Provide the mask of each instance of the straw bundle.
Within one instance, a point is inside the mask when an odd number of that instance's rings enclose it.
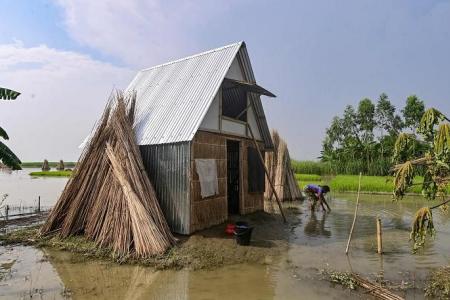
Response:
[[[272,131],[272,139],[274,143],[274,152],[266,153],[265,162],[266,166],[270,175],[270,179],[274,182],[275,188],[279,198],[283,201],[295,200],[302,199],[302,195],[291,166],[291,162],[289,153],[286,142],[280,137],[277,131]],[[273,191],[267,183],[266,185],[265,197],[269,199],[273,198]]]
[[[63,171],[65,170],[65,166],[63,160],[60,160],[58,165],[56,169],[59,171]]]
[[[50,171],[50,168],[49,163],[47,159],[44,159],[44,161],[41,168],[42,171]]]
[[[132,255],[139,257],[145,257],[165,252],[170,247],[175,244],[175,240],[168,226],[157,200],[155,192],[146,174],[132,127],[134,119],[135,95],[125,98],[121,93],[117,93],[115,97],[109,102],[96,129],[93,134],[89,143],[85,148],[74,171],[74,175],[69,180],[61,196],[41,230],[41,234],[56,233],[63,238],[73,235],[83,234],[88,238],[94,241],[101,247],[111,248],[115,253],[121,256]]]

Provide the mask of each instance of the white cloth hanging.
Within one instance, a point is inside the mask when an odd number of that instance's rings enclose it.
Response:
[[[201,192],[201,197],[203,198],[208,197],[219,194],[218,186],[217,169],[216,159],[195,159],[196,169],[197,173],[199,177]]]

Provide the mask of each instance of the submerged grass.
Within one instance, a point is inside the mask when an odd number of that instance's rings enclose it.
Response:
[[[43,177],[70,177],[72,173],[72,171],[38,171],[34,172],[30,172],[29,174],[30,176]]]

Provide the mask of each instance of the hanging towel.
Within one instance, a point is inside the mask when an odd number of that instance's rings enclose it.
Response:
[[[203,198],[219,194],[218,185],[216,159],[195,159],[196,169],[197,173],[199,177],[201,192],[201,197]]]

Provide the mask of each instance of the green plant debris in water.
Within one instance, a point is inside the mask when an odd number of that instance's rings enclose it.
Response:
[[[351,273],[347,272],[332,271],[322,270],[322,274],[326,276],[324,277],[330,281],[330,282],[335,283],[341,285],[346,288],[352,290],[356,290],[358,285],[356,281],[353,277]]]
[[[425,296],[441,299],[450,299],[450,266],[446,267],[440,268],[432,272],[427,280],[427,284],[425,288]]]

